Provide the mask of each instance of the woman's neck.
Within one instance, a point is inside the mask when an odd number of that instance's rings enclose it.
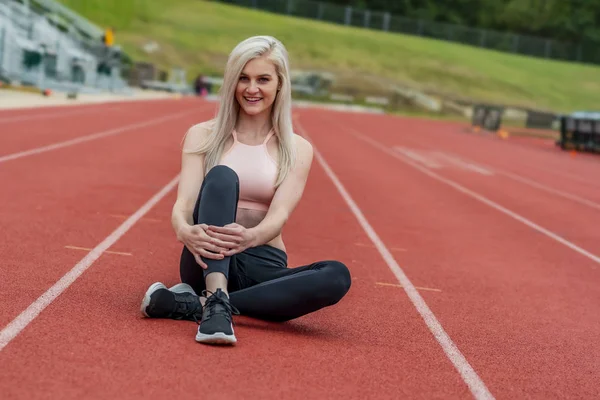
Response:
[[[241,112],[238,117],[237,123],[235,128],[237,133],[250,140],[255,141],[253,140],[259,141],[267,136],[272,128],[272,123],[269,115],[249,116]]]

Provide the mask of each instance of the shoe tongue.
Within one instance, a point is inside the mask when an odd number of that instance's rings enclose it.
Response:
[[[224,311],[225,309],[226,311],[226,305],[229,301],[229,300],[225,292],[224,293],[221,289],[217,289],[210,298],[213,298],[213,301],[207,300],[211,305],[211,307],[214,311],[219,313]]]

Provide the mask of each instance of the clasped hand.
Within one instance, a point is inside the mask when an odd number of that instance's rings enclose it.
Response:
[[[188,228],[181,234],[181,240],[195,257],[196,261],[202,268],[206,269],[207,265],[201,258],[220,260],[227,256],[231,256],[235,254],[239,253],[252,246],[255,237],[252,231],[236,223],[232,223],[221,227],[212,225],[202,224],[195,225]]]

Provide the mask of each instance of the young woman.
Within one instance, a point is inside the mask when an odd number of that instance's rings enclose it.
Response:
[[[339,261],[321,261],[300,267],[288,268],[286,249],[280,232],[302,196],[312,163],[313,151],[309,142],[292,132],[291,91],[287,51],[279,41],[268,35],[248,38],[237,45],[230,55],[226,66],[219,110],[215,119],[192,126],[186,134],[183,145],[181,175],[176,202],[172,214],[172,224],[178,240],[184,244],[180,262],[181,283],[167,289],[160,281],[151,285],[142,301],[141,310],[145,317],[194,320],[199,323],[196,339],[200,343],[232,344],[237,342],[232,325],[232,313],[273,321],[287,321],[335,304],[348,292],[352,281],[347,267]]]

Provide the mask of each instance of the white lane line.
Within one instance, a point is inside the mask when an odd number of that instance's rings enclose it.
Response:
[[[597,263],[600,264],[600,257],[582,248],[520,215],[465,187],[457,183],[419,165],[411,160],[406,158],[378,142],[366,136],[352,128],[336,123],[351,135],[369,144],[407,164],[433,178],[452,187],[457,190],[503,213],[520,222],[545,235],[571,249]]]
[[[103,106],[101,109],[93,108],[89,108],[73,110],[68,110],[60,112],[44,113],[36,113],[32,115],[22,115],[10,117],[0,118],[0,123],[16,122],[23,121],[27,121],[39,119],[46,119],[59,118],[65,116],[88,113],[95,113],[115,110],[119,108],[113,106],[105,108]]]
[[[179,180],[179,175],[178,175],[165,186],[122,224],[91,251],[82,259],[66,274],[4,328],[0,332],[0,352],[44,310],[49,305],[77,279],[81,275],[109,248],[116,242],[157,203],[175,187]]]
[[[549,171],[546,169],[533,165],[528,165],[528,168],[537,170],[542,172],[549,173],[567,178],[571,180],[580,182],[586,184],[586,186],[591,187],[600,188],[600,185],[597,184],[597,180],[590,179],[586,179],[580,176],[556,170]]]
[[[579,203],[595,209],[600,210],[600,204],[575,195],[540,183],[535,181],[513,173],[487,165],[481,164],[485,169],[494,170],[498,174],[503,175],[509,178],[544,191],[548,192]],[[468,164],[476,165],[472,161],[468,161]],[[437,152],[444,157],[446,153]],[[450,155],[450,157],[454,157],[458,159],[458,157],[454,155]]]
[[[485,384],[477,374],[445,331],[416,289],[367,220],[360,209],[321,155],[305,130],[296,119],[296,127],[300,133],[313,143],[315,157],[327,174],[358,221],[404,289],[413,304],[438,342],[469,388],[476,399],[494,399]],[[394,154],[394,150],[389,151]]]
[[[568,199],[590,207],[595,209],[600,210],[600,204],[594,202],[578,196],[550,187],[534,181],[512,173],[505,171],[498,170],[497,172],[510,178],[531,186],[548,192]]]
[[[439,168],[442,166],[433,159],[422,154],[417,152],[418,151],[408,149],[400,146],[396,146],[395,149],[403,154],[408,157],[430,168]]]
[[[485,175],[489,176],[493,174],[490,167],[485,168],[470,161],[466,161],[455,155],[446,153],[438,151],[433,154],[446,160],[451,163],[457,167],[465,170],[469,170]]]
[[[184,115],[198,112],[198,110],[187,110],[189,111],[181,112],[176,114],[154,119],[148,121],[127,125],[117,128],[104,131],[49,145],[11,154],[0,156],[0,163],[21,158],[46,152],[66,147],[85,142],[98,139],[109,136],[118,134],[126,131],[156,124],[173,119],[182,117]]]

